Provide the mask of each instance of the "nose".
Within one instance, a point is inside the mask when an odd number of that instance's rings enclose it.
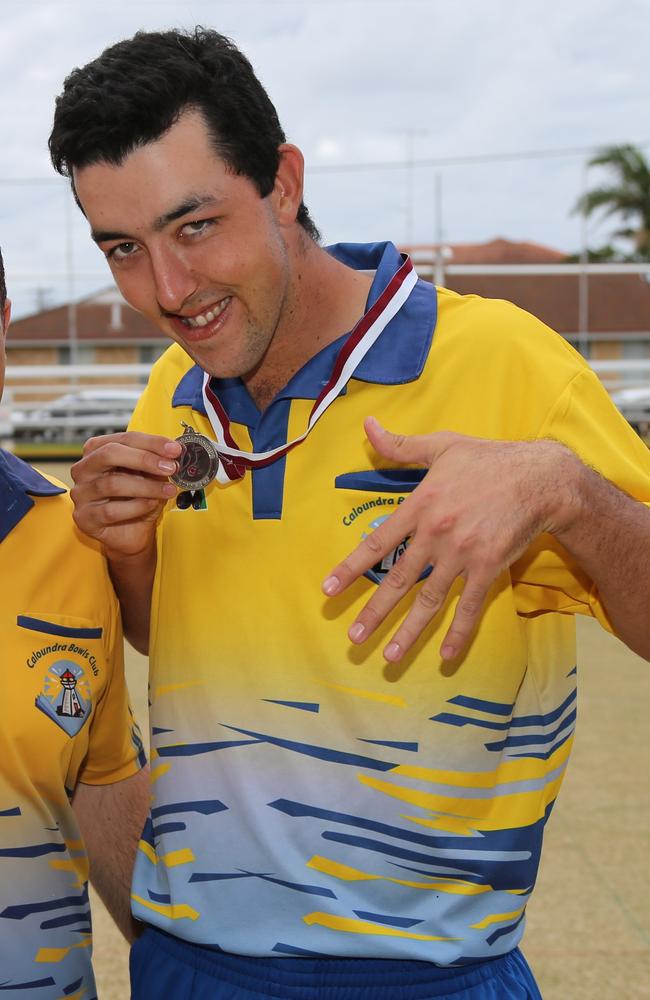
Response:
[[[163,313],[177,313],[181,311],[184,304],[194,293],[198,286],[198,281],[180,252],[174,248],[160,247],[150,252],[150,257],[158,304]]]

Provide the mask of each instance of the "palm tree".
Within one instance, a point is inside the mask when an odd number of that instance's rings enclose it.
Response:
[[[628,144],[604,148],[591,159],[588,165],[608,168],[614,182],[609,186],[603,185],[586,192],[577,202],[574,210],[589,216],[599,210],[603,209],[603,217],[617,214],[626,225],[614,232],[612,236],[632,239],[635,249],[628,259],[637,260],[650,260],[650,164],[641,151],[635,146]]]

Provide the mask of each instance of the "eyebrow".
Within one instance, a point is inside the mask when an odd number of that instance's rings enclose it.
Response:
[[[218,205],[223,200],[212,195],[198,195],[192,196],[169,211],[156,218],[153,223],[152,229],[156,232],[160,232],[165,229],[168,224],[188,214],[207,207]],[[92,229],[91,236],[94,242],[99,243],[115,240],[129,240],[133,239],[132,235],[123,231],[103,230],[96,230]]]

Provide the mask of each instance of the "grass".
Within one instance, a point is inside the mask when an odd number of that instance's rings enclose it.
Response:
[[[83,446],[82,440],[75,442],[15,442],[12,449],[14,454],[26,461],[45,463],[56,461],[76,461],[81,457]],[[50,471],[60,479],[64,473],[56,466]]]

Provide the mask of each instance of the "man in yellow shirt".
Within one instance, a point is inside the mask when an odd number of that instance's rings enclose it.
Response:
[[[0,449],[0,642],[3,664],[3,718],[0,734],[0,989],[5,994],[43,1000],[65,997],[92,998],[96,993],[91,963],[92,941],[88,875],[126,937],[133,938],[129,901],[129,884],[136,845],[148,804],[145,759],[140,735],[129,705],[123,670],[123,645],[118,606],[99,547],[77,531],[73,522],[71,501],[65,487]],[[10,316],[2,259],[0,254],[0,395],[4,380],[5,356],[4,344]]]
[[[106,548],[130,636],[151,658],[153,805],[137,858],[133,892],[135,914],[149,925],[132,953],[133,997],[299,998],[521,1000],[540,996],[517,947],[538,868],[543,832],[565,771],[576,720],[575,612],[593,614],[648,657],[650,511],[650,459],[583,360],[551,330],[510,304],[459,296],[426,284],[391,244],[322,246],[302,199],[303,157],[286,139],[273,107],[243,54],[217,32],[198,31],[137,34],[70,75],[58,100],[50,146],[55,167],[67,176],[124,297],[176,342],[158,362],[127,434],[90,440],[74,473],[78,523]]]

